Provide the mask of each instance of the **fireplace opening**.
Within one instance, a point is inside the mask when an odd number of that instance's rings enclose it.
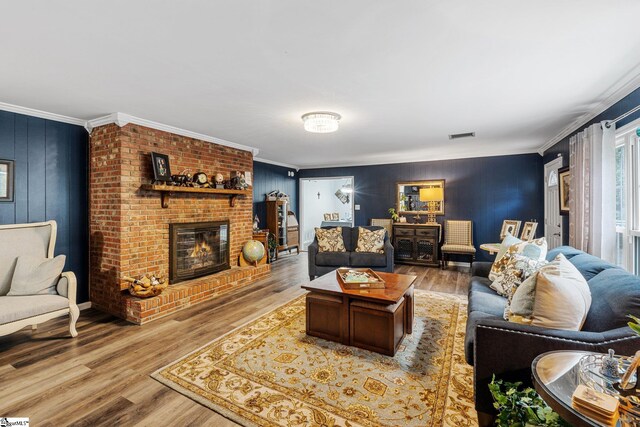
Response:
[[[170,224],[170,269],[170,284],[215,273],[230,268],[229,259],[229,221],[205,222]]]

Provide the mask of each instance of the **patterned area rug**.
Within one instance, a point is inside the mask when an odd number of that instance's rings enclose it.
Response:
[[[470,426],[478,425],[473,404],[472,369],[464,361],[463,350],[466,316],[466,297],[415,290],[415,323],[412,335],[407,335],[393,358],[305,335],[305,299],[300,297],[235,330],[152,374],[153,378],[242,425],[249,426]]]

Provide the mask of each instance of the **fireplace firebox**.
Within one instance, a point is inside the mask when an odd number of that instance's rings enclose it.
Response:
[[[213,222],[175,223],[169,225],[170,236],[169,240],[170,246],[170,283],[174,284],[183,281],[215,273],[230,268],[229,257],[229,221],[211,221]]]

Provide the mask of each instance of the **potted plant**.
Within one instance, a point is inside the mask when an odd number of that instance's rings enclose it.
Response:
[[[395,208],[391,207],[393,208],[389,208],[388,211],[391,216],[391,217],[394,222],[398,222],[400,218],[400,217],[396,211]]]
[[[496,425],[500,427],[523,427],[536,426],[569,427],[570,425],[565,421],[546,404],[533,388],[528,387],[523,390],[519,390],[522,382],[511,383],[500,380],[495,380],[495,374],[489,386],[490,391],[494,400],[494,406],[498,411],[498,415],[496,421]]]
[[[633,322],[628,322],[628,326],[638,335],[640,336],[640,318],[637,317],[632,315],[627,316],[633,320]]]
[[[268,243],[269,261],[272,261],[276,259],[277,243],[275,236],[273,233],[268,233]]]

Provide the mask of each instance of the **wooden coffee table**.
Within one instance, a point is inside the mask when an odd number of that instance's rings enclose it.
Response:
[[[417,276],[391,273],[376,272],[385,282],[386,287],[382,289],[351,290],[342,288],[336,277],[337,272],[333,271],[302,286],[311,293],[307,295],[306,308],[306,334],[348,345],[352,345],[389,355],[394,355],[404,335],[412,333],[413,315],[413,284]]]

